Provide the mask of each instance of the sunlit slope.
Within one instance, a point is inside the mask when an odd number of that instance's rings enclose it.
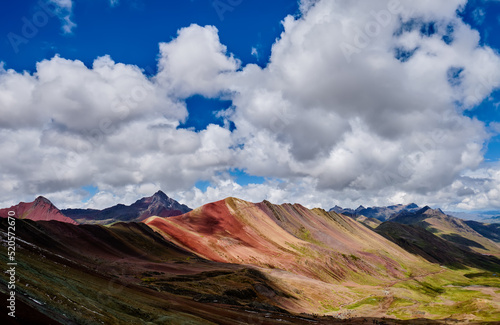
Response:
[[[355,221],[338,214],[318,209],[310,210],[300,205],[276,205],[266,202],[256,204],[233,198],[228,199],[208,204],[183,215],[169,218],[151,217],[144,222],[175,243],[207,259],[222,262],[242,264],[250,264],[267,268],[284,270],[328,282],[349,281],[368,283],[377,283],[396,278],[403,278],[410,272],[414,274],[424,273],[437,267],[405,251],[398,246]]]

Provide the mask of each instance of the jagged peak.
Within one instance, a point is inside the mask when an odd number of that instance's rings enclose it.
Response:
[[[430,210],[432,210],[432,208],[428,206],[426,206],[421,209],[416,212],[418,213],[424,213]]]
[[[446,214],[439,208],[433,209],[428,206],[425,206],[425,207],[421,209],[416,212],[418,214],[422,214],[434,216],[446,216]]]
[[[413,209],[420,207],[418,205],[414,203],[411,203],[407,205],[406,208]]]
[[[162,190],[158,190],[153,196],[153,197],[157,197],[165,199],[169,199],[169,198]]]
[[[53,205],[51,201],[43,196],[38,196],[34,201],[33,203],[36,204],[46,204]]]

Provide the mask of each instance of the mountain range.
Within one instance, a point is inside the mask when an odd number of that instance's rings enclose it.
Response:
[[[448,214],[459,218],[465,220],[470,220],[477,221],[485,223],[500,223],[500,211],[486,211],[468,212],[446,211],[446,214]]]
[[[496,224],[471,223],[446,214],[439,209],[419,208],[416,204],[349,210],[337,207],[329,211],[307,208],[299,204],[252,203],[234,197],[204,205],[193,210],[173,200],[160,191],[129,206],[119,205],[103,210],[59,210],[43,197],[0,211],[2,218],[11,210],[16,210],[17,300],[19,311],[17,320],[7,319],[7,324],[110,324],[148,323],[157,324],[330,324],[340,322],[352,324],[442,324],[448,323],[493,324],[500,319],[500,246]],[[6,241],[8,229],[7,219],[0,219],[0,236]],[[7,246],[1,245],[0,252],[7,259]],[[1,274],[0,282],[7,284],[9,275]],[[0,295],[5,300],[8,294],[1,286]]]
[[[335,211],[335,212],[354,217],[363,216],[367,218],[371,218],[376,219],[383,222],[389,219],[393,215],[402,211],[415,211],[419,209],[418,205],[413,203],[406,205],[401,204],[384,207],[371,207],[365,208],[364,206],[360,206],[356,209],[343,208],[336,206],[329,211]]]
[[[102,210],[88,209],[65,209],[60,211],[66,216],[80,223],[106,224],[118,221],[132,222],[135,221],[141,221],[151,216],[156,216],[167,217],[179,215],[190,211],[191,209],[185,205],[179,203],[161,191],[157,191],[153,196],[143,198],[128,206],[120,204]]]

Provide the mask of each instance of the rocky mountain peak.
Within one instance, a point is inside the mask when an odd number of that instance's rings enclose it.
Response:
[[[37,206],[40,205],[53,205],[51,201],[46,198],[42,196],[38,196],[33,203],[33,205]]]
[[[162,191],[160,190],[156,192],[153,196],[155,198],[161,199],[163,200],[167,200],[170,198]]]

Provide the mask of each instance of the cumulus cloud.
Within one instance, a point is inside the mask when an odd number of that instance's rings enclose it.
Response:
[[[199,94],[211,97],[218,95],[223,87],[223,81],[226,80],[225,75],[238,69],[240,62],[231,55],[227,56],[227,48],[219,42],[218,31],[214,26],[202,27],[194,24],[189,27],[179,30],[177,38],[169,43],[160,43],[160,57],[158,65],[159,69],[157,80],[167,88],[172,90],[177,96],[188,97],[195,94]]]
[[[200,179],[206,179],[230,166],[233,158],[230,147],[234,144],[228,128],[212,125],[199,132],[177,128],[187,117],[186,103],[171,88],[154,78],[148,78],[142,70],[135,66],[116,63],[108,56],[97,58],[90,68],[77,60],[69,60],[56,56],[38,63],[35,73],[20,73],[2,68],[0,74],[0,150],[14,159],[2,161],[2,190],[4,202],[11,202],[17,198],[23,199],[42,194],[61,199],[70,191],[89,185],[95,185],[103,192],[89,202],[99,206],[116,198],[129,199],[132,195],[123,195],[123,189],[151,183],[169,192],[188,189]],[[71,198],[62,202],[74,206],[85,197],[77,190]],[[199,31],[203,27],[193,26],[194,31]],[[125,193],[142,194],[134,190]],[[213,29],[207,26],[208,31],[212,34]]]
[[[39,127],[48,126],[74,132],[91,134],[95,127],[102,133],[110,132],[124,123],[140,119],[146,115],[163,115],[174,120],[184,119],[187,114],[184,106],[167,97],[162,90],[146,77],[138,67],[114,62],[108,55],[95,60],[92,68],[87,68],[81,61],[64,59],[56,56],[38,63],[36,70],[32,75],[26,72],[18,73],[12,70],[0,69],[0,113],[2,117],[0,125],[5,128]]]
[[[120,202],[129,203],[160,188],[175,198],[193,207],[228,196],[235,196],[254,201],[295,202],[328,208],[334,205],[378,205],[413,202],[471,209],[498,207],[498,166],[483,166],[483,147],[497,126],[466,117],[463,113],[479,104],[500,86],[500,57],[494,50],[480,43],[480,35],[456,15],[467,1],[353,1],[303,0],[301,7],[301,17],[285,17],[283,33],[273,46],[270,61],[264,69],[252,63],[244,66],[220,42],[216,27],[192,25],[180,30],[176,39],[160,45],[157,76],[147,77],[139,67],[114,62],[107,56],[96,59],[91,68],[80,62],[56,57],[40,62],[33,74],[0,69],[0,150],[17,159],[4,163],[1,187],[5,202],[11,202],[16,197],[51,193],[64,204],[77,206],[85,196],[78,188],[92,184],[100,191],[85,204],[89,207],[102,207]],[[178,128],[190,112],[184,99],[196,94],[233,100],[232,108],[219,114],[236,129],[211,125],[199,132]],[[225,171],[235,167],[268,180],[262,184],[240,185]],[[210,181],[210,186],[203,192],[193,186],[199,180]]]
[[[482,160],[482,146],[488,136],[482,123],[463,116],[456,106],[458,100],[465,109],[481,102],[500,83],[499,58],[489,47],[480,47],[478,34],[456,17],[456,9],[465,2],[421,2],[375,1],[365,4],[355,1],[320,1],[308,6],[302,18],[287,17],[284,22],[285,31],[273,48],[270,64],[264,70],[252,65],[245,67],[232,89],[237,93],[234,99],[236,110],[233,118],[243,145],[241,167],[264,176],[274,176],[278,167],[287,177],[309,176],[317,178],[319,188],[338,190],[348,188],[367,190],[383,187],[396,187],[405,191],[422,193],[438,190],[452,182],[464,169],[477,167]],[[436,23],[437,32],[431,34],[421,33],[422,25]],[[449,72],[459,66],[461,72],[452,81]],[[347,55],[341,44],[349,44],[356,50]],[[410,57],[398,58],[398,51],[413,51]],[[449,32],[449,25],[453,25],[452,43],[444,38]],[[264,168],[257,169],[263,158],[269,161]]]

